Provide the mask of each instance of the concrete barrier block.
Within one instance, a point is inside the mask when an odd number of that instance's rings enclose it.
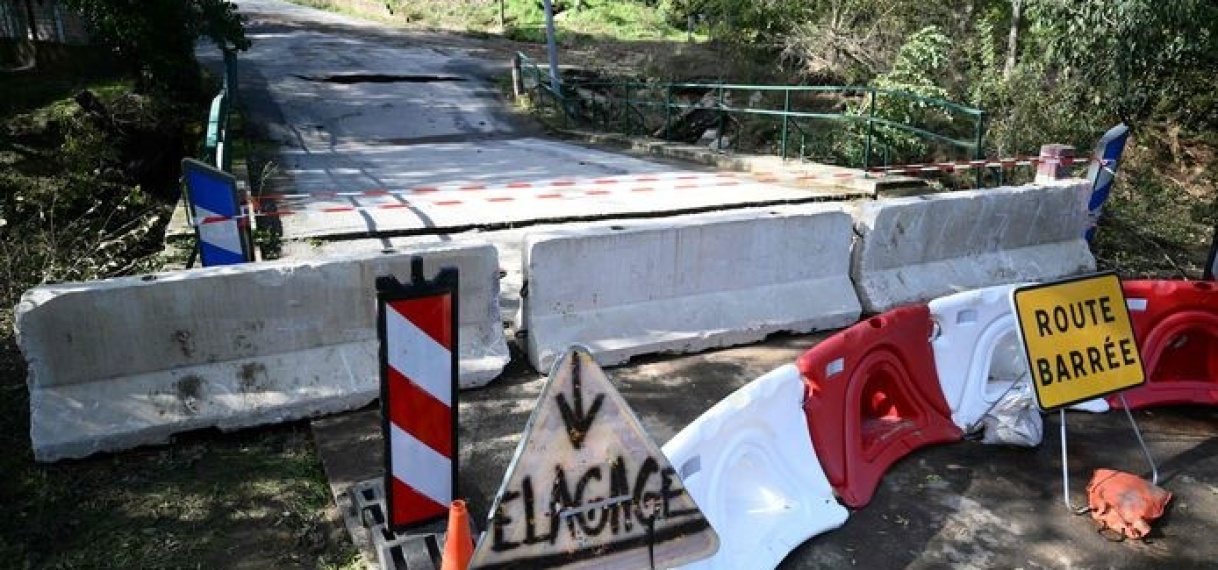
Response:
[[[432,279],[441,267],[457,267],[460,274],[459,323],[461,387],[482,386],[497,376],[509,359],[498,311],[498,265],[495,247],[482,242],[406,249],[384,253],[202,269],[93,282],[43,286],[28,291],[16,309],[18,341],[29,366],[32,442],[36,460],[48,461],[165,442],[174,433],[205,427],[232,429],[360,408],[379,396],[375,291],[375,277],[390,274],[408,282],[412,257],[422,256],[426,276]]]
[[[855,213],[855,231],[859,236],[853,248],[851,274],[864,310],[877,313],[905,304],[919,302],[969,289],[1016,282],[1048,280],[1095,270],[1095,259],[1080,236],[1086,220],[1079,201],[1087,182],[1080,180],[1069,180],[1045,186],[1009,187],[880,200],[859,205]]]
[[[778,331],[804,332],[841,327],[855,322],[861,310],[848,276],[851,221],[847,212],[836,206],[808,205],[693,216],[672,220],[592,227],[526,235],[522,263],[528,287],[523,310],[530,360],[538,370],[548,370],[554,358],[572,343],[585,344],[603,366],[621,363],[636,355],[663,352],[694,352],[710,348],[755,342]]]

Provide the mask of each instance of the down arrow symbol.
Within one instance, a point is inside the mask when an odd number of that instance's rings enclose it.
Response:
[[[586,414],[584,409],[581,382],[580,360],[578,356],[571,359],[573,368],[572,375],[574,408],[568,404],[565,394],[557,394],[556,399],[570,440],[575,449],[580,449],[601,406],[604,398],[604,394],[597,394]]]

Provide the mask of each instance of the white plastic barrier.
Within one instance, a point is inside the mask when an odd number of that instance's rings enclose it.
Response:
[[[860,306],[849,279],[849,251],[853,235],[850,217],[837,206],[809,205],[686,217],[666,221],[590,227],[525,235],[523,266],[528,291],[523,302],[523,323],[528,332],[529,359],[538,370],[548,370],[553,359],[571,344],[586,344],[602,366],[624,362],[634,355],[662,352],[694,352],[715,347],[753,342],[779,331],[801,332],[837,328],[853,323],[860,314]]]
[[[1095,260],[1081,236],[1085,221],[1079,194],[1088,188],[1084,180],[1068,180],[1048,186],[1027,186],[944,193],[863,203],[856,212],[855,227],[860,238],[854,246],[851,274],[865,311],[882,312],[894,307],[970,289],[1020,281],[1042,281],[1095,270]]]
[[[849,512],[837,502],[815,453],[801,405],[805,389],[797,367],[787,364],[755,380],[722,400],[675,436],[661,449],[680,474],[685,487],[720,536],[720,549],[713,557],[683,567],[687,569],[764,569],[776,567],[789,552],[813,536],[843,525]]]
[[[991,406],[1019,379],[1026,374],[1027,368],[1013,314],[1010,309],[1009,294],[1017,285],[1000,285],[941,297],[930,301],[929,306],[936,329],[931,341],[936,367],[945,398],[952,411],[952,421],[964,431],[975,426]]]
[[[1008,284],[967,291],[933,299],[928,304],[936,326],[931,342],[938,374],[945,398],[952,411],[952,421],[964,431],[974,427],[1016,380],[1027,381],[1027,365],[1015,319],[1010,306],[1010,293],[1019,284]],[[1079,404],[1073,408],[1096,412],[1107,412],[1108,406],[1101,398]]]
[[[379,395],[376,324],[375,278],[390,274],[407,283],[413,256],[423,257],[425,277],[432,279],[442,266],[459,269],[460,376],[462,387],[482,386],[497,376],[509,359],[498,311],[498,263],[495,249],[488,244],[472,243],[376,254],[212,268],[92,282],[43,286],[27,291],[16,310],[19,344],[29,364],[31,435],[35,457],[43,462],[168,441],[170,434],[206,427],[233,429],[362,407]]]

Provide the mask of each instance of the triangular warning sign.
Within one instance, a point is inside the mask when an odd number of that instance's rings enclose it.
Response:
[[[492,507],[487,528],[474,553],[470,568],[497,569],[594,568],[616,570],[675,567],[714,555],[719,545],[718,536],[685,489],[677,473],[587,350],[572,347],[553,366]]]

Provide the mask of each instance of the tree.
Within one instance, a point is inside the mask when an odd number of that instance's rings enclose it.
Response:
[[[198,90],[198,68],[194,56],[194,44],[199,37],[207,37],[222,49],[244,50],[250,46],[244,34],[244,26],[234,4],[225,0],[65,0],[65,4],[81,13],[90,25],[96,39],[112,49],[121,60],[130,63],[139,74],[139,85],[142,90],[159,89],[175,93],[192,93]]]
[[[1032,30],[1046,50],[1046,54],[1059,72],[1076,76],[1090,85],[1097,97],[1095,102],[1131,124],[1147,118],[1161,101],[1183,91],[1193,91],[1195,87],[1188,85],[1188,75],[1215,54],[1215,34],[1218,30],[1218,6],[1211,0],[1031,0],[1026,8],[1032,22]]]

